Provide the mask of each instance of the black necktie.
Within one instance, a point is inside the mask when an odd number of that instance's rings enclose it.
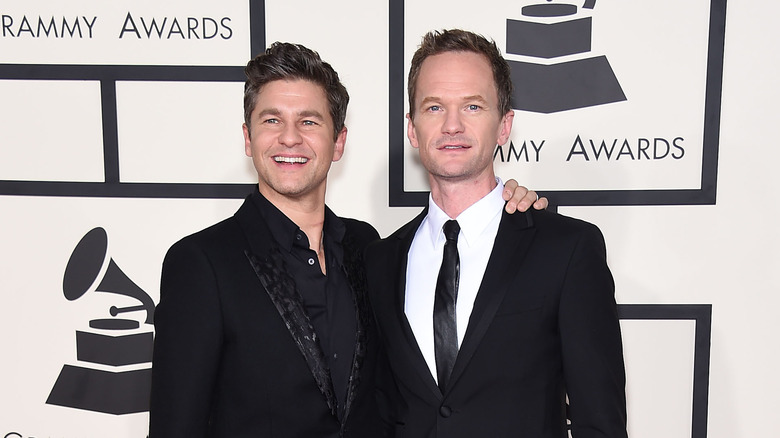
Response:
[[[457,246],[457,240],[460,228],[456,220],[449,220],[443,226],[446,242],[444,247],[442,264],[438,275],[436,287],[433,316],[434,332],[434,345],[438,385],[443,394],[444,392],[458,352],[457,326],[455,308],[456,304],[459,279],[459,258]]]

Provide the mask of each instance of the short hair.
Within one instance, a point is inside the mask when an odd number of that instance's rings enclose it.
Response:
[[[408,77],[408,92],[410,111],[410,116],[414,117],[414,109],[416,93],[416,86],[422,64],[428,57],[448,52],[471,52],[483,55],[491,67],[497,92],[499,109],[502,115],[508,113],[511,109],[511,99],[513,88],[509,65],[501,54],[494,41],[472,32],[459,29],[449,29],[451,30],[433,31],[429,32],[422,38],[422,42],[413,56]]]
[[[256,105],[257,96],[265,84],[278,80],[305,80],[310,81],[322,87],[327,97],[330,113],[334,127],[334,141],[338,136],[339,132],[343,129],[349,98],[348,92],[341,82],[337,73],[329,64],[321,59],[318,53],[302,45],[283,42],[275,42],[263,53],[250,60],[245,68],[246,80],[244,88],[244,115],[246,126],[250,127],[251,115]]]

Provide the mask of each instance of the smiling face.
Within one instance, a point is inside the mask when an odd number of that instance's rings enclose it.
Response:
[[[251,115],[249,125],[243,124],[246,156],[251,157],[258,174],[260,192],[268,199],[313,197],[324,202],[326,179],[331,163],[341,158],[346,138],[346,126],[337,134],[335,142],[333,136],[334,130],[326,95],[322,87],[308,80],[275,80],[264,85],[256,97],[256,103]]]
[[[418,148],[422,163],[428,171],[432,186],[438,182],[485,181],[495,183],[492,163],[495,146],[507,142],[510,133],[514,114],[511,110],[504,114],[499,110],[498,97],[492,71],[485,56],[472,52],[445,52],[426,58],[422,63],[416,85],[413,118],[408,115],[407,135],[413,147]]]

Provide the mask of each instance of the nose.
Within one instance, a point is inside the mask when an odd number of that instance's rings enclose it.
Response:
[[[458,134],[463,132],[464,128],[462,121],[460,111],[445,111],[445,116],[442,127],[442,133],[451,135]]]
[[[297,125],[291,123],[287,123],[284,127],[279,136],[279,142],[284,146],[289,147],[293,147],[301,143],[302,138]]]

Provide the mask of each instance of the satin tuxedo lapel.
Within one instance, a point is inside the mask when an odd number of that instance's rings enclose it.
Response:
[[[263,290],[270,298],[308,365],[321,393],[325,398],[332,414],[338,417],[338,405],[324,353],[308,316],[304,309],[302,297],[296,287],[294,279],[287,273],[280,251],[261,216],[250,201],[244,203],[235,216],[248,240],[250,248],[244,251],[247,258],[258,278]]]
[[[392,253],[399,255],[391,260],[398,264],[386,272],[398,273],[395,278],[391,278],[394,297],[392,310],[402,332],[404,352],[402,356],[408,359],[409,364],[420,377],[430,391],[429,395],[438,400],[443,397],[422,354],[404,310],[405,304],[405,294],[408,253],[416,232],[428,212],[427,206],[416,218],[407,224],[396,233],[397,240],[392,244],[396,245]]]
[[[535,232],[531,215],[518,212],[512,215],[503,211],[501,220],[494,244],[474,305],[463,341],[460,348],[451,376],[448,388],[456,387],[459,378],[463,373],[468,363],[473,356],[509,289],[517,289],[517,282],[513,280],[517,271],[516,267],[521,264],[531,245]]]

